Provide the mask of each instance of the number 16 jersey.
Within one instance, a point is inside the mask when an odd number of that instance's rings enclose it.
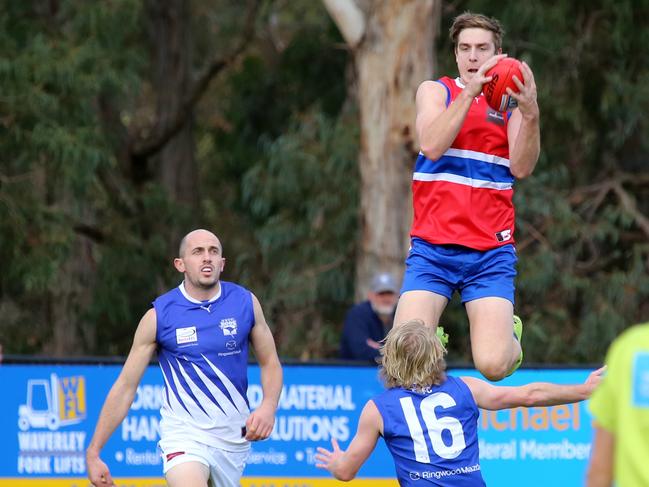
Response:
[[[471,392],[462,380],[450,376],[440,385],[431,387],[423,391],[415,391],[402,388],[392,388],[377,396],[373,400],[383,419],[383,436],[394,459],[398,479],[401,486],[420,486],[424,485],[477,487],[485,485],[480,469],[477,427],[479,411]]]

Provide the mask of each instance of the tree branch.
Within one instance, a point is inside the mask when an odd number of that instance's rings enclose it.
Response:
[[[107,196],[112,200],[116,207],[120,209],[125,215],[134,215],[136,212],[136,206],[134,201],[127,190],[126,192],[124,181],[119,179],[116,172],[104,166],[100,166],[97,171],[97,178],[106,191]]]
[[[636,223],[649,239],[649,219],[638,210],[635,199],[625,190],[619,182],[614,182],[612,185],[613,192],[617,195],[620,202],[625,211],[629,213],[634,219]]]
[[[365,16],[363,12],[353,0],[323,0],[324,5],[337,26],[347,45],[352,49],[356,48],[362,39],[365,33]]]
[[[128,152],[129,136],[128,130],[122,121],[120,115],[120,109],[115,101],[115,97],[108,93],[100,93],[96,101],[97,109],[99,113],[100,123],[112,146],[120,169],[124,174],[128,174],[129,162],[130,156]]]
[[[100,244],[106,240],[106,236],[104,232],[98,228],[89,225],[84,223],[77,223],[73,225],[73,229],[77,234],[82,235],[88,238],[94,242]]]
[[[649,185],[649,172],[644,173],[635,173],[631,174],[627,173],[620,173],[619,178],[620,182],[626,183],[633,186],[640,186]]]
[[[198,76],[189,89],[178,109],[170,118],[171,122],[163,126],[159,120],[150,136],[142,140],[133,134],[130,146],[131,157],[142,158],[149,157],[157,152],[182,129],[189,118],[196,103],[204,93],[212,79],[225,68],[233,64],[245,50],[253,37],[256,17],[259,6],[259,0],[249,0],[243,31],[237,44],[233,50],[225,56],[213,59]]]
[[[535,241],[539,242],[542,245],[552,251],[552,246],[549,240],[545,237],[544,233],[547,229],[547,219],[540,230],[530,223],[526,222],[524,223],[526,231],[530,234],[530,237],[518,243],[516,246],[519,252],[520,252],[528,246]]]
[[[96,173],[98,181],[105,190],[108,197],[125,215],[133,215],[135,211],[135,203],[125,187],[125,182],[130,176],[129,132],[120,117],[120,111],[114,97],[107,93],[101,93],[97,98],[96,103],[100,122],[103,130],[112,147],[117,163],[117,171],[110,167],[100,166]]]

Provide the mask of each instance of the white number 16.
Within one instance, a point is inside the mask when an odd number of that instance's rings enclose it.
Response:
[[[422,400],[420,404],[420,410],[435,454],[445,459],[453,459],[460,455],[466,446],[462,425],[458,419],[447,416],[438,418],[434,411],[436,407],[448,408],[456,405],[454,399],[446,393],[434,393]],[[430,463],[430,457],[420,422],[416,413],[412,397],[403,397],[400,401],[410,433],[414,443],[415,458],[419,463]],[[446,445],[442,438],[443,430],[448,430],[451,438],[451,445]]]

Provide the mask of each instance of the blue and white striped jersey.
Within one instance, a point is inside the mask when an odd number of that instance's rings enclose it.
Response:
[[[159,297],[153,303],[157,317],[157,328],[158,358],[165,382],[165,401],[161,409],[162,419],[160,425],[161,437],[167,434],[186,435],[191,439],[222,448],[235,451],[247,448],[247,442],[243,437],[242,431],[250,411],[246,395],[247,384],[248,339],[255,320],[251,293],[246,289],[233,283],[220,281],[220,294],[209,300],[201,302],[192,298],[186,293],[183,284]]]

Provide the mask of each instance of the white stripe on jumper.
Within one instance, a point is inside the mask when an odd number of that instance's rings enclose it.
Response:
[[[432,181],[443,181],[479,188],[502,190],[510,190],[514,186],[510,183],[501,183],[481,180],[469,178],[448,173],[439,173],[433,174],[427,173],[415,172],[413,175],[413,180],[429,182]]]
[[[446,156],[464,158],[472,159],[484,162],[503,166],[510,167],[510,163],[509,159],[489,154],[476,151],[458,149],[450,148],[443,154]]]
[[[236,388],[224,373],[217,367],[204,355],[202,355],[203,358],[216,374],[223,384],[230,395],[232,399],[234,406],[238,409],[239,413],[243,414],[247,414],[251,413],[245,400]]]

